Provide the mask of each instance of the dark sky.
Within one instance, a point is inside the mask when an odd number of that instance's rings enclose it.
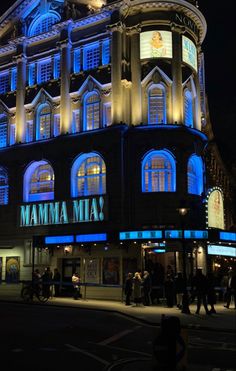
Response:
[[[205,17],[208,25],[207,35],[202,47],[205,55],[206,90],[208,98],[211,121],[216,141],[222,157],[230,172],[234,166],[236,175],[236,77],[236,65],[234,56],[236,43],[235,38],[236,11],[235,0],[224,0],[224,2],[217,0],[199,0],[199,9]],[[7,8],[15,2],[12,0],[1,0],[0,13],[1,15]]]

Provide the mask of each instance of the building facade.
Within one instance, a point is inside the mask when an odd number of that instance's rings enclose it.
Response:
[[[41,270],[47,266],[60,269],[63,282],[70,281],[74,270],[80,273],[82,281],[87,284],[87,296],[120,298],[122,283],[127,272],[146,269],[150,270],[156,283],[163,283],[166,267],[170,264],[175,271],[183,269],[183,245],[186,246],[186,266],[188,274],[193,274],[198,267],[205,271],[213,265],[210,256],[229,256],[231,266],[235,261],[236,233],[232,230],[235,220],[230,200],[231,184],[223,165],[221,172],[222,183],[212,167],[214,152],[209,145],[211,126],[206,103],[204,73],[204,56],[201,48],[206,32],[206,21],[193,1],[177,0],[154,1],[142,0],[110,2],[101,1],[19,0],[1,17],[0,74],[0,257],[2,279],[10,282],[29,279],[35,266]]]

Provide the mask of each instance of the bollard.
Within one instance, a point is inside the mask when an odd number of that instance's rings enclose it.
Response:
[[[158,335],[154,340],[153,345],[152,370],[155,371],[183,371],[187,370],[187,334],[186,330],[181,329],[181,326],[179,318],[174,316],[167,317],[163,315],[162,318],[160,331]]]

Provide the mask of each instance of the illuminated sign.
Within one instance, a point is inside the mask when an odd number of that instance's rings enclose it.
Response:
[[[124,240],[139,239],[145,239],[158,238],[162,238],[162,231],[157,231],[153,230],[155,231],[140,231],[124,232],[120,232],[119,235],[120,240]]]
[[[166,230],[165,233],[165,238],[176,239],[177,237],[177,239],[182,237],[182,231],[180,230]]]
[[[182,56],[183,62],[184,62],[189,65],[196,71],[197,71],[197,51],[196,47],[192,41],[188,38],[184,36],[182,36]]]
[[[213,255],[218,255],[227,256],[236,257],[236,248],[232,247],[225,246],[219,245],[208,245],[208,254]]]
[[[223,240],[231,241],[236,242],[236,233],[232,232],[220,232],[220,239]]]
[[[92,222],[96,222],[103,221],[105,217],[104,201],[105,201],[103,197],[94,197],[92,198],[80,199],[65,201],[50,202],[46,203],[30,204],[20,205],[20,227],[25,227],[47,225],[64,224],[73,223]]]
[[[209,193],[207,200],[208,216],[208,227],[215,228],[224,229],[224,214],[223,199],[221,190],[217,188],[213,188]]]
[[[45,244],[47,245],[52,244],[69,243],[73,243],[74,241],[74,236],[72,235],[68,235],[64,236],[45,236]]]
[[[184,233],[184,238],[189,239],[207,239],[208,237],[208,233],[207,231],[195,230],[185,230]]]
[[[193,31],[197,36],[199,33],[198,29],[196,25],[192,20],[184,14],[175,12],[172,16],[172,21],[188,28]]]
[[[107,234],[105,233],[100,233],[96,234],[86,234],[76,235],[76,242],[81,242],[79,243],[86,242],[93,242],[106,241],[107,239]]]
[[[156,30],[152,31],[142,32],[140,35],[140,57],[141,59],[152,58],[172,58],[172,33],[168,31],[165,31]]]

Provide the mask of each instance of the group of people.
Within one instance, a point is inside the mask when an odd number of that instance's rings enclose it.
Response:
[[[61,275],[58,269],[56,268],[55,268],[53,273],[50,268],[51,267],[46,267],[42,275],[39,270],[40,269],[35,269],[33,273],[33,283],[36,289],[40,289],[41,286],[42,288],[42,292],[43,296],[48,297],[53,296],[58,297],[60,294],[61,279]],[[52,288],[54,289],[54,293],[52,293]]]
[[[208,315],[216,313],[215,305],[216,303],[216,299],[215,284],[213,274],[211,273],[204,275],[201,269],[197,269],[195,276],[192,278],[188,295],[188,303],[194,303],[196,299],[196,314],[200,313],[202,304],[205,310]],[[128,273],[125,283],[124,291],[125,295],[125,305],[131,305],[131,298],[136,306],[141,305],[148,306],[153,304],[152,289],[153,291],[151,276],[148,271],[144,271],[143,274],[139,271],[134,274],[132,273]],[[175,276],[171,266],[167,266],[166,276],[164,282],[164,296],[166,300],[167,307],[171,308],[175,306],[180,309],[182,309],[183,303],[183,296],[187,288],[182,273],[180,272]],[[233,297],[236,310],[236,275],[231,269],[228,274],[228,278],[226,284],[226,293],[225,298],[226,302],[225,307],[228,309]]]

